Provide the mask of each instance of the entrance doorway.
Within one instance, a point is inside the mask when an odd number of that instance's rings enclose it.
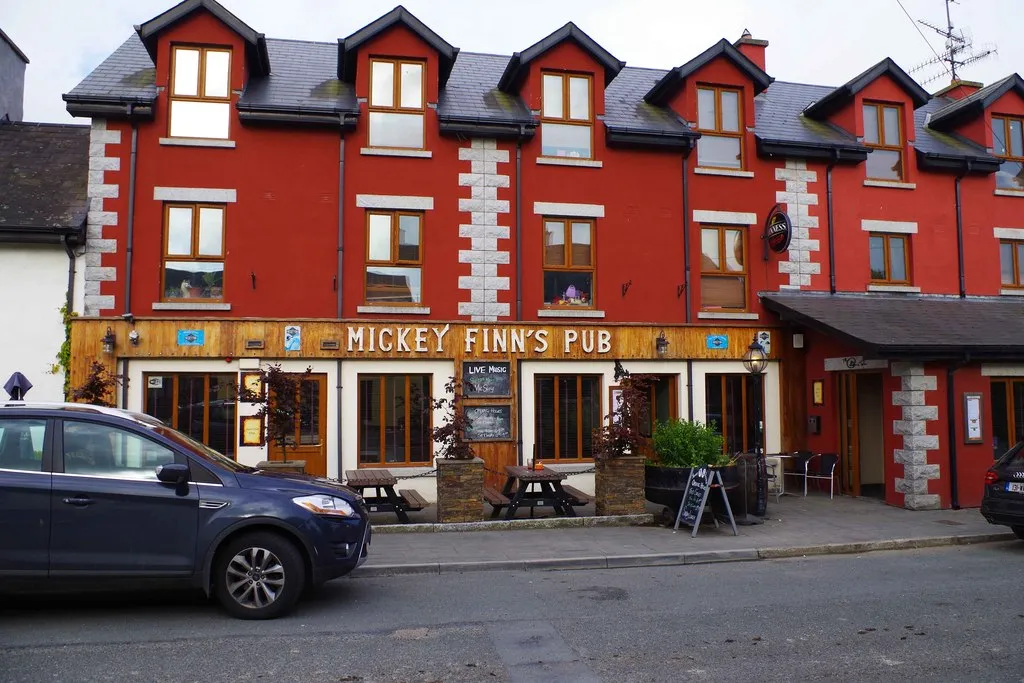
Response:
[[[885,494],[884,453],[884,436],[882,412],[883,402],[882,374],[876,373],[840,373],[839,379],[840,473],[840,490],[846,495],[870,497],[884,499]]]
[[[765,413],[763,375],[753,375],[746,373],[708,374],[705,379],[706,421],[708,425],[713,424],[723,438],[723,452],[729,455],[751,452],[756,447],[764,449],[765,443],[763,426]]]
[[[323,374],[315,374],[301,379],[299,390],[298,408],[292,437],[288,440],[287,453],[288,460],[305,460],[305,473],[323,477],[327,475],[326,456],[326,412],[327,376]],[[269,460],[274,461],[283,461],[285,457],[284,449],[272,443],[269,448]]]

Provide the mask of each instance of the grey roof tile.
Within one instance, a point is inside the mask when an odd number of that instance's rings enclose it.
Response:
[[[151,59],[138,35],[133,33],[125,42],[99,65],[81,82],[65,95],[65,99],[90,99],[97,98],[150,102],[156,98],[155,69]]]
[[[320,112],[356,112],[358,108],[353,85],[339,80],[337,76],[337,45],[330,43],[272,39],[266,40],[271,62],[271,73],[267,78],[251,79],[239,101],[239,108],[297,110]]]
[[[755,98],[756,127],[755,132],[758,137],[766,141],[845,147],[861,147],[853,135],[826,121],[818,121],[804,116],[803,111],[808,105],[834,90],[832,87],[801,84],[782,81],[775,81],[762,93]]]
[[[935,154],[953,156],[985,158],[992,158],[983,147],[955,133],[939,131],[925,124],[931,115],[949,105],[953,100],[942,97],[936,97],[915,111],[915,125],[916,135],[914,146],[917,150],[926,154]]]
[[[1020,94],[1024,95],[1024,80],[1018,74],[1014,73],[988,86],[981,88],[968,96],[958,100],[950,98],[945,100],[945,105],[934,112],[933,117],[937,125],[945,126],[949,125],[956,126],[962,118],[969,116],[971,111],[979,111],[991,105],[1000,97],[1011,89],[1017,90]]]
[[[446,86],[440,94],[438,105],[438,114],[441,119],[468,121],[518,122],[529,123],[534,119],[520,97],[498,90],[497,84],[509,61],[510,57],[461,51],[456,61]]]
[[[666,75],[666,70],[626,67],[617,76],[605,90],[605,123],[608,128],[619,131],[684,134],[692,132],[684,121],[669,108],[653,105],[644,101],[644,95]]]

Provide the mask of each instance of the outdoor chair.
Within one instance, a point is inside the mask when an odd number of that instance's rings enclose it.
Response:
[[[799,459],[798,463],[801,467],[794,472],[788,472],[787,475],[802,477],[804,482],[804,496],[807,496],[807,483],[809,479],[828,480],[830,487],[830,499],[834,499],[834,471],[838,462],[838,455],[815,453],[806,458]]]

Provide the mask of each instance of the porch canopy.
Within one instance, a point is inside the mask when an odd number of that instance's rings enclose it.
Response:
[[[1024,302],[1008,298],[981,297],[965,298],[938,296],[864,294],[766,293],[761,295],[763,305],[783,320],[842,340],[861,349],[866,356],[891,359],[938,360],[953,359],[1024,360]]]

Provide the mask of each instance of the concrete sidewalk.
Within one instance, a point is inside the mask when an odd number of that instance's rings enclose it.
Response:
[[[604,568],[754,560],[807,555],[913,548],[1009,540],[1015,538],[1008,528],[987,524],[977,509],[924,511],[911,511],[888,506],[879,501],[812,494],[806,498],[785,496],[777,503],[771,498],[764,524],[737,527],[740,535],[734,537],[728,525],[703,524],[696,538],[690,538],[690,529],[682,526],[676,534],[670,526],[577,526],[546,529],[508,529],[508,523],[497,522],[501,530],[456,531],[457,527],[442,525],[414,525],[400,529],[389,524],[376,526],[368,560],[352,577],[419,573],[568,568]],[[661,507],[650,506],[650,512],[660,513]],[[470,527],[488,529],[487,523]]]

